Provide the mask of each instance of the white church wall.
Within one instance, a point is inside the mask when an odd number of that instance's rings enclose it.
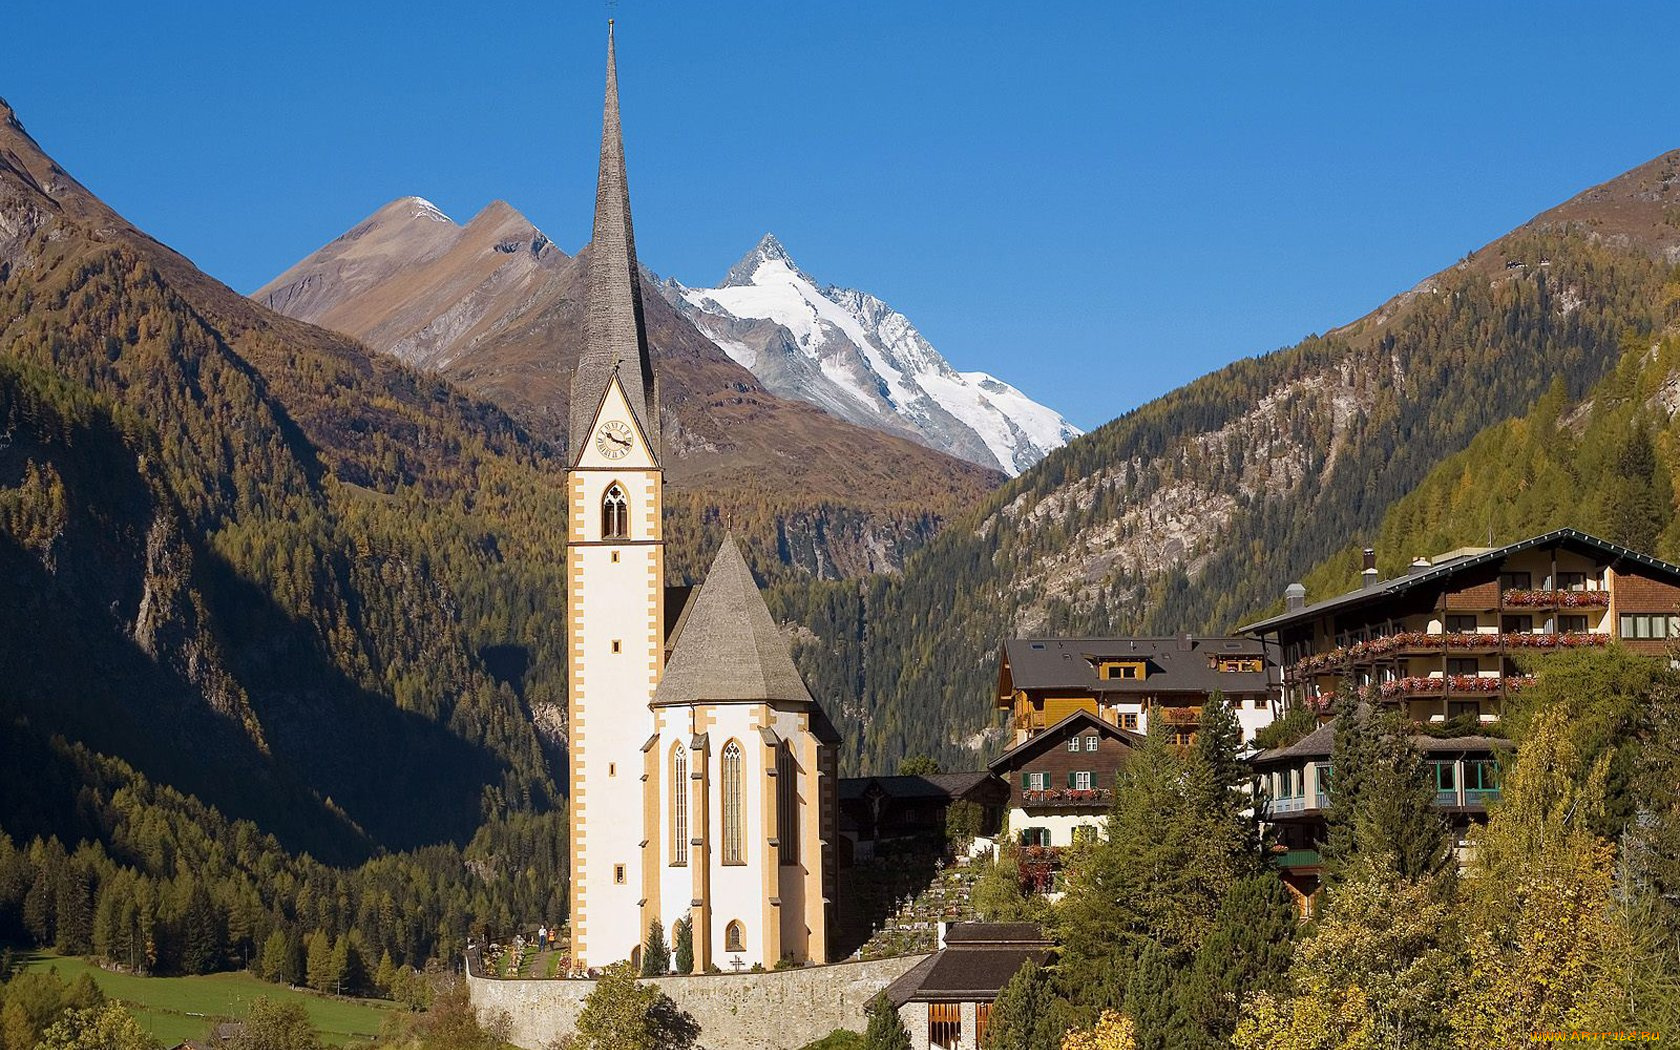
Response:
[[[660,536],[660,475],[637,434],[635,447],[618,462],[603,457],[592,437],[578,465],[611,469],[577,469],[569,475],[571,542],[568,555],[572,681],[570,737],[572,784],[574,942],[580,962],[595,967],[628,957],[644,937],[639,904],[645,892],[642,871],[642,747],[654,723],[645,706],[658,680],[663,657],[663,547],[655,542],[603,543],[602,499],[611,484],[621,485],[628,503],[629,541],[657,540]],[[597,420],[630,420],[630,413],[615,380],[610,386]]]
[[[757,704],[722,704],[710,708],[713,721],[709,732],[714,756],[713,810],[708,835],[714,846],[711,856],[710,898],[712,919],[712,960],[725,971],[757,965],[770,966],[777,960],[764,958],[764,913],[767,906],[762,877],[769,833],[764,825],[762,800],[766,782],[766,752],[756,724],[762,709]],[[742,863],[726,863],[723,829],[724,753],[731,740],[740,746],[742,757]],[[744,933],[742,951],[726,951],[726,930],[731,921],[741,922]]]

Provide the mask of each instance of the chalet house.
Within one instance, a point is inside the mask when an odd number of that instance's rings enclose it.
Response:
[[[1218,692],[1237,714],[1247,740],[1274,718],[1276,661],[1269,658],[1266,643],[1257,637],[1183,637],[1171,638],[1009,639],[1002,644],[995,706],[1009,713],[1014,740],[1017,744],[1083,710],[1123,730],[1147,734],[1151,719],[1163,719],[1180,745],[1190,744],[1205,701]]]
[[[1621,642],[1637,653],[1665,657],[1671,639],[1680,638],[1680,568],[1572,529],[1562,529],[1501,547],[1459,549],[1432,559],[1418,558],[1404,575],[1380,581],[1373,552],[1365,551],[1364,584],[1356,590],[1309,605],[1300,583],[1287,589],[1285,612],[1242,628],[1281,653],[1284,708],[1302,704],[1324,710],[1345,687],[1374,687],[1381,701],[1396,705],[1410,720],[1426,724],[1461,717],[1496,721],[1507,696],[1531,683],[1518,658],[1527,654]]]
[[[1322,867],[1319,847],[1325,839],[1334,778],[1330,759],[1335,725],[1325,724],[1290,746],[1261,752],[1249,759],[1259,782],[1262,818],[1275,832],[1277,847],[1271,858],[1304,914],[1310,914],[1320,889]],[[1427,761],[1437,809],[1447,821],[1462,859],[1469,827],[1486,821],[1487,805],[1499,797],[1498,771],[1501,755],[1509,752],[1513,745],[1503,738],[1485,736],[1437,737],[1416,734],[1410,740]]]
[[[938,838],[944,836],[951,805],[966,801],[979,808],[979,835],[994,836],[1003,825],[1010,792],[988,770],[968,772],[852,778],[842,778],[839,783],[840,831],[843,839],[842,862],[847,862],[846,850],[849,846],[853,860],[868,860],[878,842],[909,838]]]
[[[1089,710],[1077,709],[1052,726],[1026,738],[991,763],[989,770],[1008,788],[1009,798],[1004,830],[1009,840],[1028,848],[1060,848],[1100,834],[1104,818],[1111,805],[1121,767],[1143,739],[1138,733],[1120,728]]]
[[[1002,988],[1026,961],[1042,965],[1054,947],[1038,925],[1030,923],[963,923],[945,928],[939,950],[879,993],[894,1006],[910,1035],[913,1050],[976,1050],[983,1046],[991,1008]]]

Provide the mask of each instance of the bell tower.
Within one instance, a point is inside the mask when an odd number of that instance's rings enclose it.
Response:
[[[567,597],[570,781],[570,841],[572,957],[574,967],[602,966],[631,956],[642,940],[644,801],[640,780],[643,746],[654,726],[649,705],[664,663],[664,553],[658,403],[647,341],[632,228],[619,113],[615,52],[610,21],[605,102],[593,236],[587,249],[586,342],[571,388],[567,486],[568,510]]]

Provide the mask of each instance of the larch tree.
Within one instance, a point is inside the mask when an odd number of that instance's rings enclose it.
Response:
[[[1610,964],[1627,956],[1620,948],[1633,938],[1613,900],[1615,846],[1594,834],[1590,823],[1602,808],[1610,755],[1604,753],[1589,768],[1583,765],[1563,709],[1551,709],[1536,718],[1485,827],[1472,832],[1474,860],[1464,884],[1464,921],[1471,969],[1450,1015],[1461,1040],[1472,1045],[1501,1045],[1524,1040],[1536,1030],[1608,1029],[1623,1018],[1618,996],[1623,977]]]

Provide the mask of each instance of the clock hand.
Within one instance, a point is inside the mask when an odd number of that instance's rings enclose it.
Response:
[[[632,442],[628,439],[620,437],[614,434],[609,433],[606,437],[610,440],[622,446],[629,447]]]

